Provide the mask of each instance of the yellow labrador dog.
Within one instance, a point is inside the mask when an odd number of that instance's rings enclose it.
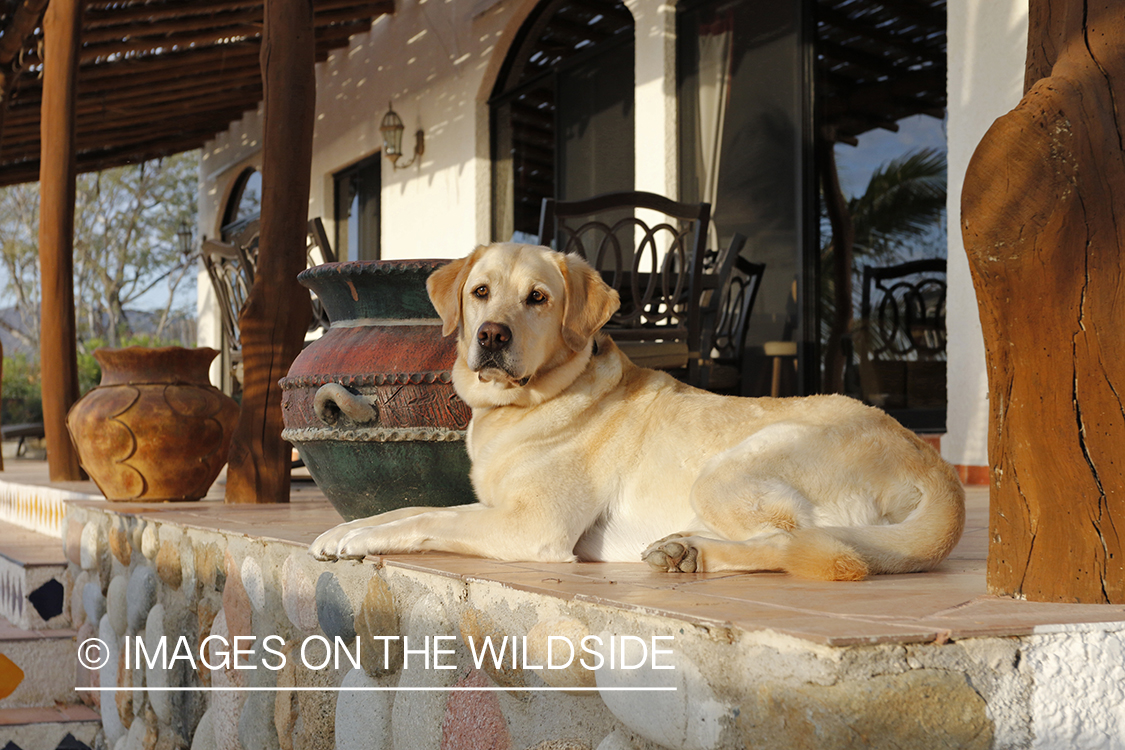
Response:
[[[433,273],[427,287],[448,335],[457,333],[459,355],[453,370],[454,388],[474,412],[466,440],[478,503],[444,509],[408,508],[344,524],[320,536],[309,549],[318,559],[357,558],[370,554],[440,550],[513,561],[644,561],[663,572],[782,571],[813,579],[856,580],[871,574],[922,571],[937,565],[958,542],[964,523],[964,492],[956,474],[937,452],[884,413],[841,395],[782,399],[724,397],[689,387],[664,373],[635,367],[600,330],[619,305],[617,294],[580,258],[529,245],[499,244],[482,247]]]

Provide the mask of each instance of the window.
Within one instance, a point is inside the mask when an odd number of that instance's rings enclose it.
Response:
[[[262,191],[261,173],[253,168],[246,168],[236,179],[223,214],[221,236],[227,242],[250,223],[260,218]]]
[[[946,0],[889,3],[872,0],[795,0],[767,3],[750,0],[686,0],[678,6],[677,49],[681,201],[710,201],[715,228],[711,244],[724,243],[737,231],[748,237],[743,256],[767,266],[748,331],[743,393],[762,396],[779,387],[782,395],[840,391],[881,406],[913,429],[943,430],[946,400],[944,361],[945,156]]]
[[[334,176],[335,188],[335,218],[336,230],[335,245],[338,257],[342,260],[378,260],[381,256],[381,169],[380,154],[376,155],[338,173]]]
[[[946,388],[945,346],[946,170],[946,25],[945,0],[924,0],[907,6],[887,3],[823,0],[817,3],[816,55],[820,221],[818,306],[820,311],[821,390],[851,395],[881,407],[913,430],[943,432],[945,428]]]
[[[634,189],[634,55],[632,15],[622,3],[611,0],[548,0],[527,21],[500,76],[491,104],[493,129],[493,237],[499,240],[536,240],[542,200],[548,196],[570,201],[608,192]]]
[[[809,187],[807,153],[808,118],[805,51],[804,4],[797,2],[760,3],[749,0],[681,4],[677,21],[677,53],[679,109],[679,165],[681,200],[710,202],[714,225],[710,246],[724,247],[736,231],[748,239],[742,254],[749,260],[767,266],[749,323],[741,392],[747,395],[792,394],[809,391],[800,377],[813,345],[807,329],[809,318],[802,304],[806,282],[808,230],[806,214]]]

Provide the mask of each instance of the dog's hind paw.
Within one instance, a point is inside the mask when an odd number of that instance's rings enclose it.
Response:
[[[689,544],[682,538],[671,537],[659,541],[650,546],[642,555],[642,559],[651,567],[666,572],[672,572],[695,573],[699,567],[699,553],[697,548]]]

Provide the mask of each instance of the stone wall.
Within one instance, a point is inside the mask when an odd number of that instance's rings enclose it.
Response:
[[[132,686],[140,690],[83,694],[102,714],[104,744],[110,750],[189,748],[196,750],[474,748],[560,750],[761,747],[1027,747],[1031,741],[1028,713],[1030,682],[1019,639],[974,639],[948,644],[823,646],[776,634],[706,626],[574,598],[563,599],[467,576],[441,575],[412,566],[316,562],[295,545],[182,526],[100,509],[90,503],[70,506],[64,530],[72,611],[81,649],[95,636],[106,644],[105,664],[95,671],[79,668],[78,686]],[[528,646],[513,665],[508,651],[502,663],[476,662],[470,643],[479,645],[486,636]],[[602,669],[531,669],[564,661],[562,648],[593,635],[587,664],[605,659]],[[254,653],[241,656],[236,670],[213,648],[200,658],[199,645],[256,636]],[[353,645],[358,635],[361,645],[358,667],[347,660],[318,669],[325,640]],[[168,669],[137,663],[136,639],[145,644],[141,658],[156,656],[163,635]],[[675,691],[629,692],[611,688],[663,686]],[[194,688],[180,693],[152,690],[173,685]]]

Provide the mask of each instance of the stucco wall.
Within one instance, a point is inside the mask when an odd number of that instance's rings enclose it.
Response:
[[[478,0],[474,2],[439,2],[435,0],[405,0],[397,4],[396,14],[378,19],[369,33],[358,35],[317,67],[317,99],[309,217],[321,217],[330,238],[335,238],[333,174],[381,151],[380,122],[390,102],[405,124],[403,149],[410,154],[418,128],[425,132],[425,154],[414,166],[395,171],[385,159],[382,168],[382,252],[385,259],[459,257],[477,244],[491,239],[491,179],[488,99],[506,55],[520,27],[538,0]],[[674,77],[674,7],[655,0],[629,0],[627,5],[636,18],[637,70],[636,132],[637,188],[672,195],[677,191],[676,110],[674,98],[665,96]],[[222,210],[234,180],[246,166],[261,166],[261,111],[249,113],[202,150],[198,236],[218,236]],[[219,347],[220,323],[207,275],[200,269],[198,344]]]
[[[382,234],[384,258],[456,257],[489,238],[491,209],[488,98],[507,50],[536,0],[479,0],[475,3],[403,0],[394,15],[380,18],[370,30],[317,66],[318,95],[309,215],[323,218],[330,237],[334,237],[332,174],[378,152],[381,147],[380,121],[390,101],[405,123],[404,149],[411,150],[415,129],[425,130],[426,152],[418,165],[396,171],[383,161]],[[948,433],[942,444],[945,457],[956,465],[987,466],[987,384],[977,307],[959,229],[960,187],[969,157],[990,124],[1020,101],[1026,40],[1027,0],[952,0],[949,4],[949,305]],[[636,182],[638,189],[675,194],[677,187],[676,123],[673,7],[654,0],[628,0],[637,23]],[[260,112],[251,112],[203,150],[198,235],[213,237],[218,233],[221,211],[231,184],[244,167],[261,163]],[[205,273],[199,278],[199,344],[217,346],[220,327]]]
[[[502,63],[523,20],[537,0],[481,0],[476,3],[407,0],[399,4],[395,14],[378,19],[369,33],[354,37],[349,47],[338,51],[317,66],[317,106],[309,216],[320,216],[333,238],[333,174],[380,151],[382,142],[379,126],[389,101],[406,125],[402,147],[410,154],[417,128],[425,132],[425,153],[420,161],[407,169],[393,170],[388,160],[383,162],[382,216],[382,246],[384,258],[453,257],[463,255],[476,243],[490,240],[490,152],[487,102]],[[675,103],[665,95],[674,80],[674,8],[653,0],[632,0],[627,4],[637,21],[637,187],[664,193],[676,192]],[[213,237],[218,233],[221,209],[230,185],[244,166],[260,160],[260,118],[253,112],[204,149],[201,185],[200,233]],[[650,159],[651,153],[664,153],[663,159]]]
[[[948,4],[948,215],[949,219],[947,323],[948,339],[948,401],[947,434],[942,442],[943,456],[953,464],[968,466],[987,466],[988,389],[982,335],[977,306],[960,229],[961,189],[967,165],[977,145],[993,121],[1014,107],[1022,96],[1027,30],[1028,0],[951,0]]]

